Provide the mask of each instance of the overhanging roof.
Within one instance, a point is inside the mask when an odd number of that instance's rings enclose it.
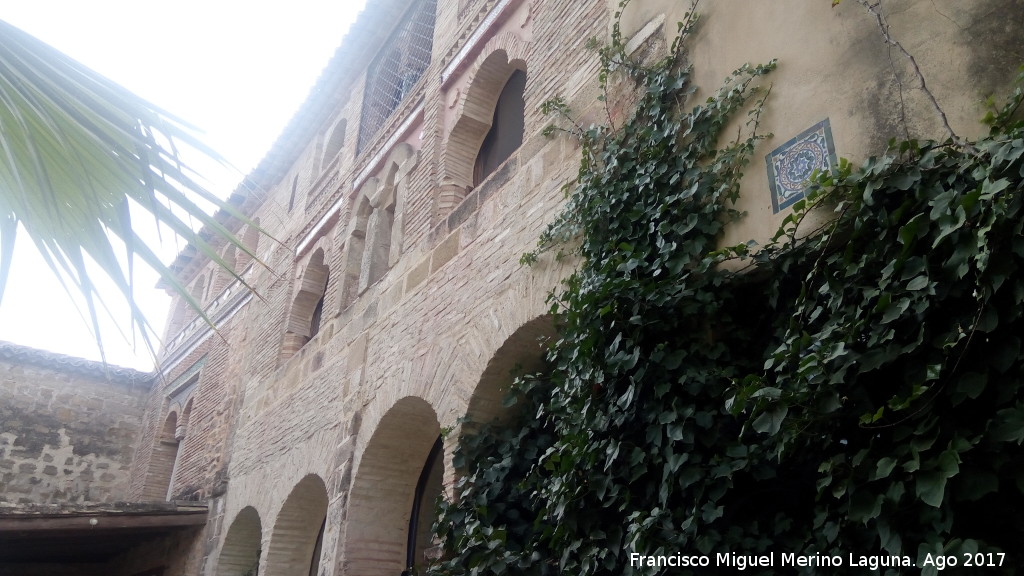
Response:
[[[54,564],[67,563],[92,563],[105,562],[141,544],[205,524],[207,517],[207,506],[193,503],[180,504],[168,503],[120,503],[97,505],[68,505],[54,506],[26,505],[6,508],[0,507],[0,565],[38,563]]]

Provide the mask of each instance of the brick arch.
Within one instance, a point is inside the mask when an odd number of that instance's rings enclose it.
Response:
[[[238,259],[237,254],[237,249],[234,244],[228,243],[221,251],[219,256],[223,264],[211,273],[211,286],[209,292],[211,296],[215,297],[234,280],[234,276],[231,272],[241,273],[236,267]]]
[[[185,443],[193,410],[194,400],[194,394],[189,394],[177,415],[177,420],[172,439],[175,443],[175,454],[170,476],[168,480],[166,499],[171,500],[179,496],[181,491],[180,481],[179,477],[182,461],[185,457],[186,451]]]
[[[547,345],[557,334],[553,318],[549,315],[543,315],[526,322],[512,333],[495,352],[488,362],[469,400],[462,429],[463,433],[470,431],[475,425],[495,421],[501,421],[508,411],[503,405],[503,401],[516,375],[534,373],[543,369],[545,365],[544,358]]]
[[[258,512],[252,506],[247,506],[238,513],[230,525],[220,552],[215,576],[242,576],[254,573],[260,559],[262,539],[262,523]]]
[[[380,179],[372,177],[365,182],[353,196],[350,220],[344,236],[344,245],[342,249],[342,262],[338,292],[339,312],[343,311],[351,305],[360,293],[360,276],[362,267],[368,224],[372,209],[370,197],[375,195],[380,185]]]
[[[373,190],[367,189],[371,210],[366,226],[366,236],[367,248],[364,252],[362,265],[364,278],[360,277],[360,291],[377,280],[398,261],[402,250],[405,210],[408,184],[407,177],[419,160],[419,152],[407,143],[400,143],[391,152],[385,161],[380,172],[380,178]]]
[[[441,182],[443,189],[447,191],[438,206],[444,215],[459,203],[473,184],[473,173],[476,157],[481,145],[491,126],[498,98],[506,82],[515,70],[527,71],[526,60],[526,45],[513,34],[507,32],[498,35],[487,42],[472,67],[464,94],[460,98],[456,110],[456,120],[442,147]]]
[[[239,274],[242,274],[253,258],[253,255],[257,255],[257,251],[259,247],[260,233],[260,220],[258,217],[253,219],[251,223],[246,226],[244,231],[240,237],[245,250],[238,249],[236,259],[236,269]]]
[[[338,157],[341,152],[346,139],[347,119],[342,119],[335,124],[328,137],[325,148],[319,164],[319,170],[322,171],[329,167],[334,160]]]
[[[319,307],[322,314],[322,303],[328,283],[329,269],[325,261],[325,257],[323,248],[317,248],[310,257],[301,275],[300,281],[289,312],[285,336],[281,354],[282,360],[290,357],[315,335],[314,329],[314,319]]]
[[[201,306],[201,305],[205,303],[207,277],[204,273],[197,278],[191,288],[189,294],[195,302]]]
[[[177,407],[169,411],[164,421],[164,423],[161,429],[160,440],[174,440],[179,418],[179,408]]]
[[[194,394],[190,393],[185,400],[184,404],[177,416],[178,420],[175,432],[175,438],[179,439],[186,433],[191,417],[194,401]]]
[[[354,576],[394,576],[405,570],[410,520],[414,498],[423,468],[440,433],[440,426],[434,409],[426,400],[415,396],[405,396],[393,404],[379,419],[357,462],[349,500],[346,525],[342,546],[343,567],[342,574]],[[441,477],[436,479],[436,492],[440,493]]]
[[[519,268],[502,283],[502,290],[483,299],[469,315],[461,331],[438,334],[429,354],[422,356],[430,362],[414,364],[413,372],[418,375],[416,383],[419,389],[431,390],[431,400],[435,402],[444,425],[454,425],[470,411],[470,402],[477,394],[489,364],[498,355],[502,346],[524,327],[546,317],[550,310],[548,296],[572,270],[572,262],[543,262],[532,267]]]
[[[150,459],[143,488],[142,497],[143,501],[165,501],[169,490],[179,447],[179,441],[174,437],[178,424],[179,408],[174,408],[168,412],[150,454]]]
[[[266,573],[275,576],[308,576],[312,562],[320,559],[313,557],[318,543],[318,535],[323,528],[327,513],[328,495],[324,481],[317,474],[309,474],[302,478],[294,487],[282,506],[274,523],[266,553]]]
[[[380,174],[383,175],[383,180],[379,183],[378,198],[372,203],[376,207],[392,207],[397,208],[398,204],[403,201],[400,186],[414,167],[418,164],[419,152],[409,144],[404,142],[397,145],[391,152],[383,164]]]

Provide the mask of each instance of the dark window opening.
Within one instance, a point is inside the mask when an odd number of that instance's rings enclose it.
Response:
[[[291,191],[288,203],[288,210],[289,214],[293,210],[297,188],[298,176],[296,175],[293,180]]]
[[[420,572],[421,562],[417,561],[418,550],[421,561],[423,551],[425,551],[431,541],[431,530],[434,520],[434,500],[441,494],[443,469],[441,455],[443,451],[442,438],[439,436],[430,451],[420,475],[416,486],[410,519],[407,546],[406,569],[402,572],[402,576],[409,576]]]
[[[319,530],[313,552],[308,573],[309,576],[317,576],[319,569],[319,563],[322,550],[322,546],[326,523],[326,518],[325,518]]]
[[[329,277],[325,279],[324,285],[325,287],[323,292],[320,296],[313,311],[310,323],[309,334],[310,339],[317,335],[321,327],[324,306],[326,295],[326,288]]]
[[[526,73],[516,69],[510,77],[499,95],[490,129],[481,145],[474,167],[474,186],[479,185],[513,154],[522,144],[525,127],[525,107],[524,94],[526,82]]]

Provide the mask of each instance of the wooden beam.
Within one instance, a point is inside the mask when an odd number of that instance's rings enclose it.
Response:
[[[101,531],[111,529],[196,526],[205,524],[207,519],[206,511],[191,511],[169,514],[137,515],[110,515],[96,514],[52,517],[26,516],[8,516],[0,517],[0,538],[4,532],[27,532],[61,530]]]

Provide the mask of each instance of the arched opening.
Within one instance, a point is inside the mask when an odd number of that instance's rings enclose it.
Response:
[[[287,212],[290,213],[293,211],[295,202],[298,185],[298,175],[294,175],[291,187],[287,208]]]
[[[178,418],[176,412],[171,412],[166,418],[151,453],[149,465],[143,491],[143,500],[152,501],[166,501],[171,485],[172,475],[177,458],[179,443],[175,436],[178,425]]]
[[[320,297],[314,308],[310,322],[309,333],[309,338],[311,339],[319,333],[321,327],[324,303],[326,295],[326,290]],[[325,281],[325,286],[329,279],[329,273],[328,277]]]
[[[430,528],[434,521],[434,504],[442,489],[444,462],[443,452],[439,446],[440,427],[433,408],[421,398],[405,397],[397,402],[381,419],[367,445],[359,464],[351,491],[344,547],[345,574],[364,576],[396,576],[409,569],[410,564],[421,573],[424,562],[423,552],[431,547]]]
[[[473,186],[479,185],[513,154],[522,145],[525,126],[525,104],[524,95],[526,83],[526,74],[523,70],[515,69],[502,89],[496,104],[491,125],[480,147],[474,166]]]
[[[317,576],[318,574],[322,551],[324,534],[326,527],[326,516],[320,526],[316,539],[312,555],[310,561],[308,576]]]
[[[185,439],[187,435],[189,423],[193,406],[193,399],[189,398],[177,422],[173,433],[176,444],[176,452],[169,483],[167,488],[166,499],[171,500],[175,494],[181,487],[179,478],[181,474],[182,461],[185,455]]]
[[[503,421],[510,410],[504,406],[504,401],[516,376],[540,372],[545,369],[545,356],[547,345],[557,334],[552,316],[543,315],[525,323],[504,341],[489,361],[473,393],[467,408],[466,421],[462,427],[463,433],[472,431],[480,424]]]
[[[403,574],[423,574],[424,555],[433,547],[432,527],[435,520],[435,501],[443,490],[443,439],[439,435],[427,457],[417,482],[410,517],[407,540],[406,561],[406,568]]]
[[[319,476],[311,474],[304,477],[293,489],[284,503],[275,523],[268,546],[266,565],[267,574],[275,576],[308,576],[318,571],[320,559],[319,555],[318,542],[322,542],[322,530],[324,529],[328,503],[328,497],[325,484]]]
[[[335,126],[330,135],[320,163],[320,172],[329,167],[340,153],[345,141],[347,122],[341,119]]]
[[[346,309],[353,303],[360,293],[361,270],[364,257],[365,241],[368,222],[371,211],[369,199],[364,194],[359,196],[353,213],[348,236],[343,252],[342,276],[339,298],[340,302],[339,311]],[[363,186],[372,186],[377,180],[372,178]]]
[[[395,182],[398,169],[397,164],[391,163],[388,167],[382,186],[378,186],[371,201],[371,207],[368,216],[365,243],[360,273],[359,288],[360,293],[383,277],[389,268],[393,227],[395,222]]]
[[[190,295],[195,302],[200,305],[204,304],[206,292],[206,284],[207,280],[205,275],[201,275],[194,283],[190,291]]]
[[[311,256],[301,277],[290,311],[281,356],[283,360],[289,358],[317,334],[320,328],[329,275],[329,269],[324,262],[324,251],[318,248]]]
[[[253,507],[247,507],[240,511],[231,524],[226,535],[220,554],[215,576],[257,576],[259,562],[261,554],[262,526],[258,513]]]
[[[439,215],[444,216],[460,203],[469,190],[480,183],[496,168],[506,161],[521,144],[525,134],[525,90],[527,67],[524,59],[525,49],[521,42],[505,33],[491,39],[475,65],[467,89],[458,104],[456,119],[443,145],[441,167],[441,196],[438,202]],[[499,126],[492,132],[496,119]]]
[[[223,263],[216,271],[211,273],[211,283],[209,292],[211,296],[216,297],[224,290],[233,279],[232,271],[238,272],[236,267],[237,255],[237,247],[230,243],[224,247],[219,255]]]
[[[236,261],[237,270],[240,274],[244,272],[247,265],[251,262],[259,247],[260,223],[259,218],[256,218],[247,226],[244,233],[241,238],[243,245],[248,252],[241,250],[238,251],[238,255]]]

